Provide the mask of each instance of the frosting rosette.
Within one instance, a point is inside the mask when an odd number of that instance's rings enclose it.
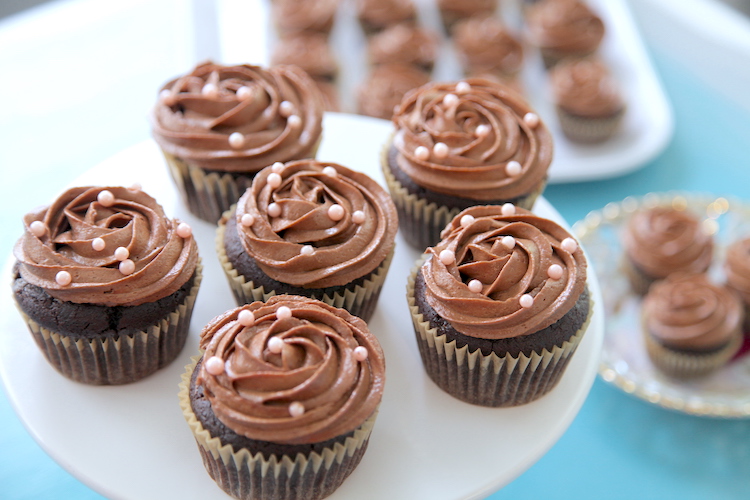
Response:
[[[704,230],[700,220],[690,211],[677,209],[669,206],[661,206],[633,213],[623,234],[623,244],[627,255],[638,269],[650,276],[663,278],[676,271],[699,273],[705,271],[710,266],[713,252],[713,241],[709,233]]]
[[[527,20],[530,36],[534,44],[540,47],[574,53],[585,53],[593,51],[599,46],[603,38],[605,29],[602,19],[593,12],[585,3],[578,0],[546,0],[531,6],[528,11]]]
[[[501,84],[481,79],[469,79],[456,83],[430,83],[408,93],[394,113],[393,120],[396,130],[393,143],[397,151],[397,166],[418,185],[431,191],[480,201],[511,200],[531,193],[544,183],[553,153],[552,137],[547,128],[524,100],[513,90]]]
[[[726,276],[727,285],[740,294],[746,304],[750,304],[750,238],[745,238],[736,241],[727,247],[724,269]]]
[[[558,105],[565,110],[580,116],[589,116],[596,117],[613,115],[623,109],[624,105],[618,86],[606,66],[601,60],[593,59],[585,59],[583,60],[573,60],[562,62],[554,67],[550,74],[550,80],[554,96]]]
[[[304,296],[274,296],[266,303],[256,302],[227,312],[211,321],[201,333],[201,347],[204,352],[198,383],[202,385],[215,415],[233,431],[248,438],[285,444],[301,444],[321,442],[353,431],[375,412],[381,400],[385,377],[385,361],[379,342],[369,331],[364,321],[342,310]]]
[[[711,283],[705,274],[677,273],[653,285],[644,299],[642,306],[645,329],[663,345],[676,349],[694,351],[710,350],[724,346],[735,336],[742,321],[743,307],[735,294],[727,289]]]
[[[492,16],[471,17],[456,24],[453,36],[460,58],[466,72],[472,74],[493,73],[493,72],[508,76],[516,75],[521,69],[524,59],[523,48],[519,40],[509,31],[501,20]]]
[[[311,78],[302,70],[294,66],[278,66],[266,69],[250,65],[222,66],[209,62],[198,66],[189,74],[171,81],[164,85],[152,114],[152,134],[164,152],[206,170],[235,173],[255,172],[275,161],[285,161],[313,156],[322,132],[323,100]]]
[[[14,254],[19,264],[19,273],[27,282],[40,287],[53,297],[63,301],[111,306],[133,306],[157,300],[176,292],[194,273],[199,259],[197,246],[188,226],[166,217],[161,206],[149,195],[140,190],[121,187],[76,187],[65,192],[52,204],[27,214],[24,218],[25,232],[14,247]]]
[[[245,250],[255,261],[260,269],[274,280],[307,288],[321,288],[344,285],[375,270],[386,258],[393,248],[398,222],[395,207],[386,191],[367,175],[349,169],[341,165],[313,160],[301,160],[285,164],[277,163],[261,171],[254,179],[252,185],[239,200],[235,214],[240,240]]]
[[[504,206],[477,206],[469,208],[458,214],[443,232],[443,241],[428,250],[428,257],[421,269],[425,284],[425,299],[438,315],[448,321],[455,330],[468,336],[486,339],[508,338],[533,333],[554,324],[572,308],[585,289],[587,264],[582,250],[568,232],[556,223],[508,204]]]

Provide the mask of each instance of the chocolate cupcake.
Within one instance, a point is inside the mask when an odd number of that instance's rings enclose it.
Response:
[[[414,66],[406,64],[392,63],[375,66],[366,81],[362,83],[358,89],[357,97],[358,113],[364,115],[389,120],[393,117],[394,110],[408,92],[428,83],[430,79],[429,74]]]
[[[303,70],[293,66],[279,66],[266,69],[252,65],[222,66],[210,62],[199,65],[189,74],[171,81],[164,85],[152,114],[152,133],[166,159],[172,176],[190,211],[203,220],[216,223],[223,212],[236,202],[259,170],[275,162],[314,157],[322,135],[323,99],[310,78]]]
[[[317,33],[329,35],[333,27],[338,6],[338,0],[272,0],[271,5],[271,19],[280,38],[294,37],[304,33]]]
[[[162,209],[153,198],[138,189],[118,187],[78,187],[66,191],[49,206],[31,212],[24,217],[25,232],[14,247],[15,263],[12,288],[17,305],[36,343],[50,364],[63,375],[78,382],[97,385],[124,384],[142,379],[170,363],[184,347],[194,303],[201,280],[198,250],[189,225],[166,217]]]
[[[427,30],[409,25],[399,24],[387,29],[371,38],[368,45],[368,55],[370,64],[374,66],[394,63],[412,65],[428,74],[432,71],[436,58],[438,46],[438,39],[435,34]]]
[[[750,332],[750,238],[743,238],[733,242],[727,247],[724,268],[726,279],[726,286],[732,290],[740,296],[744,304],[745,316],[744,328],[746,335]]]
[[[509,82],[517,80],[519,74],[523,66],[524,59],[523,48],[519,40],[512,34],[501,20],[492,16],[470,18],[457,23],[454,30],[453,39],[465,76],[483,76],[494,75],[501,80]]]
[[[237,499],[321,499],[335,491],[360,462],[366,450],[382,396],[385,378],[385,360],[378,341],[362,320],[342,310],[312,299],[296,296],[277,296],[265,303],[257,302],[227,312],[212,320],[202,331],[200,345],[204,354],[187,367],[180,386],[179,399],[183,413],[196,441],[207,472],[226,493]]]
[[[456,398],[474,404],[493,407],[521,405],[537,399],[555,387],[585,333],[591,314],[591,302],[586,284],[587,266],[583,252],[567,231],[554,222],[535,215],[528,211],[507,204],[503,206],[475,206],[462,211],[446,226],[441,242],[427,250],[410,277],[407,286],[407,299],[411,312],[419,349],[426,372],[439,387]]]
[[[284,164],[278,163],[260,172],[236,206],[222,217],[217,233],[217,252],[238,304],[248,303],[280,294],[305,295],[345,309],[367,321],[373,313],[392,258],[398,222],[395,208],[386,191],[366,175],[337,164],[306,160]]]
[[[672,206],[657,206],[652,208],[641,210],[633,214],[625,227],[622,237],[624,252],[624,267],[634,293],[644,295],[655,281],[663,279],[674,272],[703,273],[711,266],[713,254],[713,240],[697,216],[688,210],[676,208]]]
[[[440,232],[459,211],[474,205],[512,203],[522,208],[531,209],[537,197],[544,189],[553,152],[552,136],[536,114],[518,93],[504,85],[484,79],[470,79],[453,83],[429,83],[407,94],[394,114],[395,134],[383,150],[382,167],[388,186],[397,208],[403,236],[409,244],[419,249],[434,245],[440,238]]]
[[[726,364],[740,349],[743,337],[741,327],[745,313],[741,301],[735,293],[726,288],[713,284],[705,274],[675,273],[652,286],[643,300],[642,307],[643,332],[648,354],[655,366],[668,375],[680,378],[695,377],[705,375]]]
[[[529,43],[540,50],[545,66],[550,68],[560,61],[567,58],[580,58],[589,56],[596,52],[600,45],[605,33],[605,27],[602,20],[585,2],[578,0],[541,0],[528,7],[526,11],[526,24]]]
[[[470,17],[492,15],[496,12],[498,0],[437,0],[437,6],[439,10],[444,27],[447,33],[451,34],[453,28],[456,23],[462,20],[470,18]]]
[[[557,65],[550,71],[550,82],[554,101],[561,128],[565,136],[573,141],[587,143],[603,142],[615,134],[622,120],[626,107],[618,85],[603,61],[595,58],[565,60]]]
[[[417,13],[414,4],[411,0],[357,0],[357,17],[366,35],[373,35],[398,24],[415,26],[417,19]]]

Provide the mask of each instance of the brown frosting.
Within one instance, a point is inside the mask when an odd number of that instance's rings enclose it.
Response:
[[[338,6],[338,0],[272,0],[271,5],[271,16],[274,23],[280,33],[281,37],[294,36],[304,32],[319,32],[327,34],[331,31]]]
[[[300,444],[321,442],[355,430],[376,410],[381,400],[385,377],[385,360],[379,342],[360,318],[316,300],[299,296],[284,295],[271,297],[266,303],[256,302],[227,312],[213,319],[201,332],[200,347],[205,350],[199,380],[217,418],[235,432],[248,438],[285,444]],[[210,374],[207,364],[214,356],[224,363],[219,375]],[[243,311],[250,311],[255,319],[251,326],[242,326],[238,315]],[[355,349],[361,346],[366,350],[367,358],[359,361]],[[290,308],[291,318],[278,317],[280,307]],[[301,405],[303,412],[293,416],[289,409],[292,404]],[[281,339],[280,353],[273,347],[271,339]]]
[[[279,172],[281,181],[277,188],[269,184],[269,176],[275,175],[271,167],[262,170],[254,179],[252,185],[239,200],[236,211],[237,225],[241,242],[246,251],[266,274],[277,281],[307,288],[321,288],[344,285],[375,270],[385,259],[393,248],[398,225],[395,206],[386,191],[365,174],[353,171],[341,165],[310,160],[303,160],[287,163]],[[340,220],[334,220],[329,211],[335,203],[344,209]],[[276,218],[268,214],[270,203],[276,203],[282,212]],[[245,213],[253,217],[253,224],[247,227],[241,223]],[[358,215],[363,215],[363,220],[357,220]]]
[[[602,20],[583,2],[579,0],[543,0],[532,5],[528,8],[526,16],[528,30],[530,38],[533,44],[541,48],[570,53],[589,53],[597,49],[603,39],[605,27]]]
[[[369,77],[358,89],[358,112],[365,115],[385,119],[391,119],[395,109],[408,92],[429,82],[430,78],[427,73],[411,65],[392,63],[377,66],[373,69]]]
[[[335,79],[338,72],[338,66],[326,36],[318,33],[305,33],[294,37],[280,40],[274,48],[271,58],[271,65],[295,65],[301,68],[314,79],[321,79],[331,81]]]
[[[623,233],[622,239],[626,254],[639,270],[652,277],[663,278],[676,271],[699,273],[705,271],[710,266],[713,252],[713,239],[703,230],[700,220],[691,212],[664,206],[638,211],[632,215]]]
[[[26,281],[43,289],[51,296],[63,301],[111,306],[133,306],[155,301],[176,292],[194,273],[198,260],[198,248],[192,236],[179,236],[177,228],[180,221],[169,219],[153,198],[142,191],[120,187],[77,187],[65,192],[49,206],[38,209],[24,216],[25,232],[14,247],[14,254],[19,264],[19,272]],[[134,271],[128,275],[120,271],[121,259],[116,258],[116,251],[120,246],[128,249],[128,259],[134,263]],[[96,199],[105,189],[114,195],[114,202],[107,207]],[[60,272],[68,272],[72,281],[68,284],[58,284],[57,277]],[[104,241],[104,249],[96,250],[94,241],[97,237]],[[33,226],[39,226],[39,221],[44,229],[42,236],[37,236]]]
[[[189,74],[168,82],[163,88],[152,115],[152,134],[164,151],[207,170],[244,173],[255,172],[276,161],[285,161],[312,156],[321,137],[323,108],[322,97],[310,77],[296,66],[279,66],[267,69],[251,65],[223,66],[208,62],[198,66]],[[231,134],[238,134],[243,144],[233,147],[230,143]]]
[[[596,117],[613,115],[623,109],[624,104],[617,84],[604,63],[597,59],[566,60],[554,67],[550,73],[550,80],[555,100],[558,106],[574,115]]]
[[[745,304],[750,304],[750,238],[745,238],[736,241],[727,247],[724,270],[726,275],[727,286],[741,295]]]
[[[470,18],[457,23],[454,29],[453,38],[463,66],[467,74],[476,74],[497,72],[509,76],[517,74],[521,70],[523,63],[523,49],[521,43],[508,30],[499,18],[488,16]]]
[[[643,300],[642,311],[646,331],[667,347],[697,351],[714,349],[725,345],[736,332],[741,322],[743,308],[737,296],[727,289],[711,283],[705,274],[695,274],[677,273],[653,285]]]
[[[439,9],[443,14],[454,19],[471,17],[471,16],[491,14],[495,12],[497,5],[497,0],[438,0],[437,3]]]
[[[534,122],[523,119],[533,110],[516,91],[496,82],[482,79],[469,79],[458,83],[431,83],[407,94],[392,117],[396,128],[394,144],[398,152],[397,166],[417,184],[431,191],[478,200],[514,199],[534,191],[546,178],[553,152],[552,137],[545,125],[533,114]],[[439,157],[434,148],[438,142],[448,146],[445,157]],[[520,163],[520,172],[514,172],[507,165],[513,161]],[[429,154],[424,160],[418,155],[426,148]]]
[[[509,338],[533,333],[553,324],[572,308],[585,288],[587,264],[582,250],[572,239],[567,231],[554,222],[517,207],[512,214],[503,215],[503,206],[472,206],[457,215],[443,232],[441,242],[427,250],[429,257],[421,268],[425,283],[425,297],[429,305],[457,331],[469,336],[485,339]],[[446,251],[455,257],[454,262],[444,263],[441,253]],[[473,292],[470,283],[475,280],[481,281],[481,290]],[[550,269],[552,265],[560,266],[561,276],[555,277]],[[530,305],[521,297],[527,294],[533,298]],[[511,247],[506,239],[509,235],[514,240]]]
[[[424,29],[402,24],[391,27],[372,37],[368,46],[368,53],[371,64],[375,65],[393,63],[411,64],[427,70],[431,70],[435,62],[438,40],[434,33]]]
[[[413,23],[416,18],[416,10],[412,0],[358,0],[357,5],[358,17],[362,23],[372,30],[384,29],[390,26],[400,23]]]

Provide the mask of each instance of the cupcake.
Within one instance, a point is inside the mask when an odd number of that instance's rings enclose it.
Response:
[[[394,114],[395,133],[383,151],[383,172],[397,208],[403,235],[409,244],[422,250],[439,242],[441,231],[459,211],[473,205],[512,203],[526,209],[531,209],[537,197],[544,189],[553,152],[552,138],[547,128],[518,93],[504,85],[484,79],[470,79],[455,83],[429,83],[407,94]]]
[[[322,135],[323,100],[309,76],[299,68],[292,66],[280,66],[267,69],[251,65],[221,66],[209,62],[199,65],[189,74],[171,81],[164,85],[152,114],[152,133],[167,161],[171,174],[191,212],[201,219],[215,223],[249,186],[254,175],[261,169],[275,162],[314,157]]]
[[[652,286],[642,302],[642,313],[643,331],[648,355],[656,367],[668,375],[680,378],[685,378],[705,375],[726,364],[740,349],[743,337],[741,327],[744,315],[743,306],[738,296],[728,289],[711,283],[706,274],[675,273]]]
[[[690,211],[669,206],[658,206],[635,212],[628,221],[622,235],[622,240],[624,251],[624,268],[634,292],[641,295],[645,294],[653,282],[663,279],[674,272],[703,273],[711,266],[713,254],[713,239],[705,229],[698,217]]]
[[[625,104],[618,85],[605,64],[600,59],[589,58],[578,60],[574,59],[560,62],[550,71],[550,82],[554,101],[561,128],[566,137],[577,142],[592,143],[604,141],[614,135],[620,124],[625,111]]]
[[[285,38],[297,36],[303,33],[320,33],[328,36],[332,30],[338,5],[338,0],[272,0],[271,5],[271,20],[277,31],[279,38]]]
[[[394,63],[412,65],[428,74],[433,70],[438,47],[438,38],[433,32],[417,27],[401,24],[387,29],[371,38],[368,45],[368,56],[370,64],[374,66]]]
[[[386,191],[366,175],[337,164],[308,160],[301,160],[285,164],[278,163],[260,172],[233,210],[228,211],[222,218],[217,233],[217,251],[238,305],[268,298],[280,294],[304,295],[343,308],[367,321],[372,316],[393,255],[398,222],[395,208]]]
[[[465,75],[469,76],[488,75],[495,75],[502,80],[509,81],[516,81],[523,66],[524,57],[521,43],[507,28],[502,21],[495,17],[487,16],[470,18],[457,23],[454,30],[453,39]]]
[[[750,331],[750,238],[744,238],[735,241],[727,247],[724,268],[726,279],[726,286],[731,289],[740,296],[744,305],[745,315],[744,329],[746,333]]]
[[[441,242],[427,250],[408,280],[407,297],[420,353],[426,372],[439,387],[452,396],[472,404],[494,407],[516,406],[536,400],[554,388],[584,335],[591,316],[591,301],[586,283],[587,265],[583,252],[568,232],[557,224],[523,209],[507,204],[503,206],[475,206],[462,211],[446,226]]]
[[[437,0],[437,4],[444,27],[447,33],[451,33],[454,26],[457,22],[475,16],[481,16],[492,15],[496,12],[498,0]]]
[[[50,205],[28,213],[24,218],[25,231],[14,248],[13,294],[19,310],[40,350],[52,366],[66,377],[81,383],[99,385],[125,384],[144,378],[170,363],[184,347],[194,303],[201,280],[198,250],[190,228],[187,224],[166,217],[161,206],[150,196],[136,188],[110,187],[78,187],[67,190]]]
[[[377,65],[365,81],[359,86],[357,94],[357,110],[359,114],[389,120],[393,117],[394,110],[408,92],[423,85],[427,84],[430,80],[429,74],[412,65],[396,63]]]
[[[562,59],[569,58],[580,58],[588,56],[596,52],[600,45],[604,36],[605,28],[603,21],[586,3],[579,0],[542,0],[528,7],[526,11],[526,23],[529,43],[540,50],[545,66],[549,69]]]
[[[357,17],[366,35],[372,35],[389,28],[398,24],[412,25],[416,25],[417,15],[413,0],[357,0]]]
[[[382,396],[385,378],[385,361],[379,342],[361,319],[319,301],[298,296],[276,296],[266,303],[256,302],[227,312],[213,319],[202,331],[200,345],[203,355],[188,366],[180,384],[179,399],[183,413],[196,441],[207,472],[226,493],[237,499],[321,499],[335,491],[360,462],[366,450]]]

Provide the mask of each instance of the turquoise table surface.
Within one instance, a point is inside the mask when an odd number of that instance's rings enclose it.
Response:
[[[494,500],[526,498],[569,499],[750,499],[750,420],[725,420],[695,417],[659,408],[628,395],[598,378],[579,414],[557,444],[538,462],[509,485],[489,497]],[[570,224],[610,202],[652,191],[679,190],[699,191],[750,198],[750,169],[748,163],[750,148],[750,110],[743,109],[706,86],[695,76],[663,54],[651,53],[653,60],[674,110],[675,124],[674,138],[663,154],[635,173],[611,180],[549,186],[544,193]],[[33,440],[14,413],[4,393],[0,395],[0,499],[91,499],[102,498],[70,475],[48,457]],[[497,454],[510,453],[514,450],[497,449]]]

